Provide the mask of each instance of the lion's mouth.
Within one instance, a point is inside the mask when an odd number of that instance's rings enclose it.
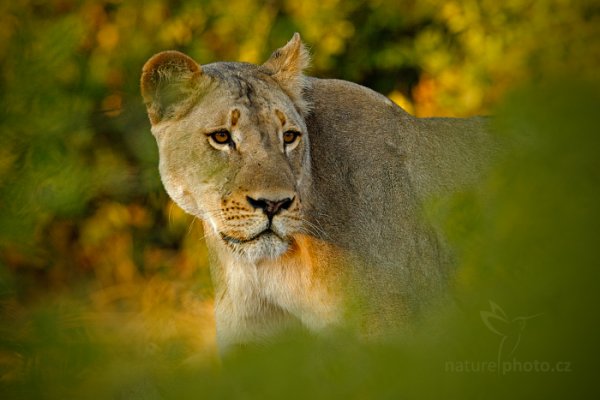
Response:
[[[241,245],[250,243],[258,240],[264,237],[273,236],[277,238],[282,241],[286,241],[282,237],[270,228],[266,228],[266,229],[260,232],[259,233],[248,238],[238,238],[230,236],[220,231],[220,235],[223,240],[229,243],[234,244]]]

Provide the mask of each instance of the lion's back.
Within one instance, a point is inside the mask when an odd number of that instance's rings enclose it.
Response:
[[[310,79],[312,86],[307,93],[313,104],[313,111],[307,120],[311,145],[312,173],[317,200],[314,205],[313,218],[335,244],[346,249],[358,259],[357,275],[361,285],[372,295],[375,308],[390,304],[390,313],[397,312],[397,304],[403,304],[412,310],[417,308],[446,282],[451,261],[444,241],[423,217],[422,205],[427,196],[450,192],[477,179],[491,153],[490,138],[481,119],[437,119],[417,118],[407,113],[384,96],[365,87],[347,81]]]

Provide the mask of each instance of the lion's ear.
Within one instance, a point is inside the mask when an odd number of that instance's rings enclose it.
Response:
[[[267,61],[262,66],[265,71],[275,79],[282,88],[290,97],[300,112],[305,116],[309,110],[309,105],[303,96],[303,92],[308,84],[308,80],[303,74],[303,70],[309,66],[310,62],[310,56],[308,51],[302,42],[299,34],[295,33],[290,41],[283,47],[275,51]]]
[[[141,92],[152,124],[156,124],[165,119],[177,117],[186,114],[197,99],[202,77],[202,68],[192,59],[186,55],[177,51],[164,51],[153,56],[146,62],[142,70],[141,83]]]

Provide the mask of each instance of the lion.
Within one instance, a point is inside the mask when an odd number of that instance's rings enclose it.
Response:
[[[479,180],[494,150],[486,119],[415,118],[384,96],[358,84],[336,79],[319,79],[303,75],[309,64],[309,54],[298,33],[284,47],[277,49],[263,65],[235,62],[218,62],[202,66],[183,53],[168,50],[152,56],[144,65],[141,78],[141,90],[159,152],[159,172],[166,191],[178,206],[203,222],[215,291],[215,314],[218,348],[223,352],[234,346],[263,341],[293,326],[320,333],[352,324],[366,337],[409,325],[423,309],[442,296],[452,272],[452,254],[438,230],[423,215],[423,204],[430,198],[458,190]]]

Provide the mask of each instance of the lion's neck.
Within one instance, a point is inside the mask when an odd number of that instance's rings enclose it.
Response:
[[[297,235],[288,251],[282,256],[275,259],[268,259],[253,261],[234,253],[216,238],[213,239],[210,247],[214,257],[212,265],[215,280],[218,331],[231,330],[236,332],[245,331],[252,336],[266,336],[279,329],[288,326],[292,319],[312,331],[320,331],[328,327],[338,325],[342,316],[342,300],[338,286],[340,282],[335,264],[339,264],[339,250],[311,236]]]

